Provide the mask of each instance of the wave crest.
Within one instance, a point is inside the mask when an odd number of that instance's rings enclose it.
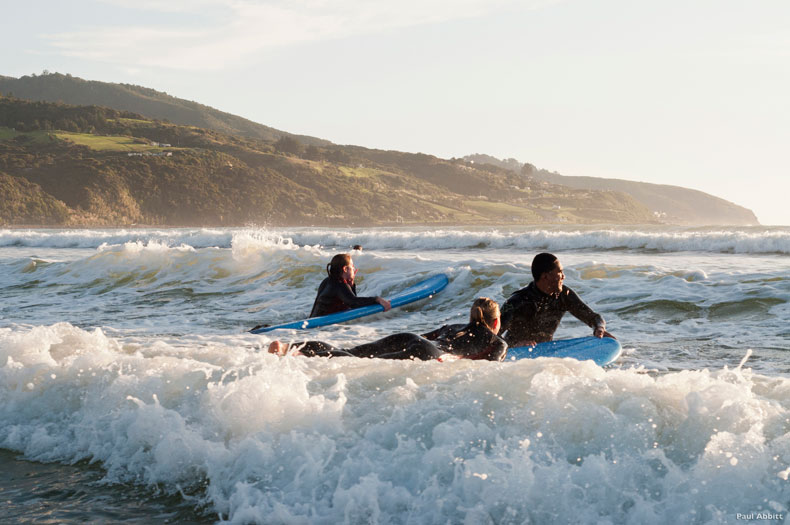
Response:
[[[0,247],[98,248],[103,245],[120,245],[131,242],[156,243],[171,247],[178,246],[232,248],[240,254],[269,248],[294,249],[299,247],[326,248],[335,251],[350,251],[355,244],[367,249],[390,250],[471,250],[516,249],[533,251],[596,250],[612,251],[626,250],[662,253],[671,252],[790,254],[790,228],[763,227],[724,229],[699,229],[661,228],[643,229],[605,228],[571,229],[558,228],[519,228],[467,231],[452,228],[438,229],[413,228],[392,230],[375,228],[351,230],[331,230],[320,228],[289,228],[93,230],[0,230]]]

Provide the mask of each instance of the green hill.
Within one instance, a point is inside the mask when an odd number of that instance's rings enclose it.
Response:
[[[312,137],[290,134],[198,103],[177,98],[152,89],[134,85],[90,81],[64,74],[46,72],[41,75],[24,76],[20,78],[0,76],[0,94],[12,94],[19,98],[36,101],[59,102],[72,105],[83,106],[96,105],[131,112],[153,119],[166,120],[173,123],[204,128],[232,135],[237,135],[271,141],[275,141],[283,137],[295,137],[305,144],[326,145],[329,141]]]
[[[751,210],[703,192],[677,186],[656,184],[615,179],[577,176],[566,176],[540,169],[530,164],[523,164],[513,159],[500,160],[487,155],[476,154],[464,157],[464,159],[479,164],[490,164],[508,169],[548,183],[584,190],[621,192],[629,195],[652,211],[654,215],[659,221],[671,224],[690,225],[759,225],[757,218]]]
[[[504,222],[638,222],[655,221],[679,224],[758,224],[752,211],[704,193],[679,187],[588,177],[567,177],[510,159],[502,161],[486,155],[472,155],[461,160],[447,161],[424,155],[377,151],[353,146],[337,146],[319,138],[289,134],[210,107],[140,86],[89,81],[67,75],[45,73],[17,78],[0,76],[0,94],[12,94],[22,99],[63,103],[56,113],[64,113],[64,104],[80,106],[100,106],[128,113],[125,126],[117,125],[104,132],[102,126],[86,126],[81,113],[92,110],[74,107],[75,118],[50,116],[51,106],[27,124],[31,130],[41,129],[92,133],[112,133],[116,136],[102,145],[90,138],[90,148],[96,151],[114,147],[111,143],[134,135],[149,140],[164,133],[161,129],[137,125],[134,121],[172,123],[205,130],[201,136],[204,144],[192,137],[188,143],[181,144],[188,134],[170,131],[173,146],[206,147],[225,151],[228,144],[248,142],[243,148],[250,151],[269,151],[313,162],[310,169],[330,164],[344,173],[353,172],[355,162],[360,166],[377,166],[375,175],[359,176],[356,170],[354,178],[381,179],[384,172],[419,179],[433,186],[433,190],[451,192],[445,196],[437,194],[422,208],[428,222],[435,219],[429,208],[448,221],[473,221],[480,216]],[[335,203],[333,216],[361,220],[361,214]],[[314,191],[331,196],[339,190],[319,176]],[[395,187],[379,180],[376,186],[397,192],[413,186]],[[496,166],[501,169],[488,177],[485,164]],[[12,119],[6,119],[8,127],[22,128]],[[72,144],[81,144],[81,138],[71,137]],[[208,131],[217,132],[219,138],[209,138]],[[303,180],[299,184],[307,188],[314,187]],[[398,213],[399,221],[412,220]]]
[[[103,107],[27,101],[11,97],[0,97],[0,185],[9,196],[0,208],[0,224],[84,225],[242,225],[251,223],[278,225],[349,225],[457,223],[650,223],[653,214],[626,194],[571,189],[546,183],[492,165],[476,166],[460,159],[444,160],[432,156],[325,144],[306,144],[291,136],[283,136],[274,142],[242,135],[229,135],[201,127],[177,125],[125,111]]]
[[[598,191],[618,191],[628,194],[652,210],[661,221],[673,224],[692,225],[758,225],[759,221],[751,210],[701,191],[670,185],[664,185],[605,178],[563,176],[539,170],[533,175],[537,179],[574,188]]]

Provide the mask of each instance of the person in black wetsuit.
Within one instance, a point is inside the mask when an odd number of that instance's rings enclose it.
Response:
[[[309,317],[316,317],[378,303],[384,307],[384,311],[388,311],[391,306],[389,301],[378,296],[374,297],[358,297],[354,280],[357,270],[354,266],[353,260],[349,254],[336,254],[327,266],[327,277],[321,282]]]
[[[604,319],[585,304],[574,291],[564,285],[563,267],[557,257],[548,253],[539,253],[533,260],[531,269],[534,280],[528,286],[513,293],[504,304],[502,310],[502,327],[504,338],[511,347],[522,346],[533,346],[537,343],[551,341],[565,312],[569,312],[593,329],[593,335],[600,338],[605,335],[610,336],[606,331]]]
[[[489,298],[478,298],[473,304],[468,324],[447,325],[422,336],[410,333],[398,333],[373,342],[346,349],[339,348],[321,341],[311,341],[289,344],[273,341],[269,347],[269,352],[284,355],[290,350],[297,355],[331,357],[350,356],[367,358],[402,359],[416,359],[423,360],[440,359],[447,354],[468,359],[483,359],[501,361],[505,357],[507,350],[507,343],[496,335],[500,327],[500,314],[498,304]]]
[[[459,324],[447,325],[421,336],[433,342],[445,352],[465,359],[484,359],[498,361],[503,360],[507,352],[507,342],[497,335],[501,327],[499,305],[490,298],[480,297],[474,301],[471,309],[469,324]]]

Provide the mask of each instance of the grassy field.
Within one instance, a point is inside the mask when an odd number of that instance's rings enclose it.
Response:
[[[383,173],[381,170],[372,168],[362,167],[358,167],[338,166],[339,170],[345,175],[350,177],[361,178],[373,178]]]
[[[150,126],[154,124],[154,122],[150,120],[137,119],[125,118],[111,119],[113,121],[125,124],[136,125],[143,125]]]
[[[123,136],[106,136],[60,131],[46,131],[18,132],[8,127],[0,127],[0,140],[12,140],[21,135],[27,137],[29,141],[36,143],[44,143],[55,139],[68,141],[78,145],[86,146],[97,151],[147,152],[158,152],[166,149],[171,150],[176,148],[164,148],[152,146],[146,140]]]
[[[52,133],[60,140],[66,140],[78,145],[86,146],[97,151],[114,151],[137,152],[153,152],[162,151],[163,148],[151,146],[148,142],[142,143],[140,139],[123,136],[103,136],[90,134],[56,131]]]
[[[52,133],[48,131],[19,132],[7,127],[0,127],[0,140],[12,140],[19,136],[23,136],[28,137],[28,140],[34,143],[44,143],[52,139],[51,138]]]

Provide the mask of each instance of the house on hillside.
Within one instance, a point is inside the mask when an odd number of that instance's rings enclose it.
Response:
[[[172,152],[127,152],[127,156],[131,157],[138,156],[142,157],[143,156],[147,156],[168,157],[172,157]]]

